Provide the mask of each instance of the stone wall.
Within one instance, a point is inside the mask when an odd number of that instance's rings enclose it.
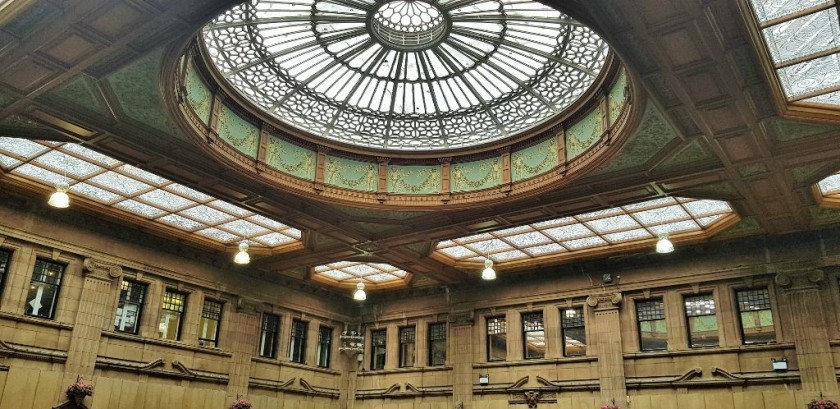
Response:
[[[0,295],[0,408],[52,408],[64,402],[64,388],[79,377],[95,386],[95,394],[84,401],[89,408],[226,408],[237,395],[247,396],[258,408],[442,409],[447,408],[596,408],[613,400],[623,409],[666,408],[804,408],[808,401],[821,395],[838,399],[837,372],[840,355],[840,241],[837,229],[698,245],[667,255],[643,254],[565,265],[516,274],[500,271],[496,282],[370,295],[361,309],[349,299],[294,281],[259,276],[208,253],[95,218],[77,210],[61,213],[10,195],[0,206],[0,247],[13,253]],[[23,314],[34,264],[38,258],[67,265],[53,320]],[[775,343],[744,345],[735,291],[769,289]],[[715,301],[719,346],[690,348],[684,296],[710,293]],[[138,335],[116,332],[112,326],[123,278],[145,283],[148,289]],[[641,351],[635,303],[662,299],[664,306],[664,350]],[[163,292],[168,288],[189,294],[180,341],[161,340],[157,331]],[[584,356],[565,357],[561,343],[560,312],[571,307],[583,308],[587,349]],[[224,302],[218,348],[200,346],[197,335],[203,298]],[[545,319],[545,358],[525,360],[522,314],[540,311]],[[262,312],[281,315],[278,359],[259,358],[257,350]],[[487,317],[506,317],[506,359],[488,363],[486,325]],[[338,351],[338,336],[345,323],[363,321],[366,347],[361,357]],[[310,322],[305,363],[294,363],[287,360],[291,319]],[[446,323],[446,360],[442,366],[429,366],[428,326],[433,323]],[[332,361],[328,369],[314,366],[317,331],[321,324],[333,328]],[[370,370],[370,330],[386,330],[386,362],[383,370]],[[415,364],[400,368],[400,327],[415,326]],[[773,371],[773,360],[787,360],[788,370]],[[481,375],[490,377],[487,386],[478,383]]]

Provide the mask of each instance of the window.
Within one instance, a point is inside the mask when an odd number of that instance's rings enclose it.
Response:
[[[399,329],[399,367],[412,367],[415,363],[415,353],[416,327],[412,326],[410,327],[404,327]]]
[[[318,345],[317,350],[317,366],[326,368],[330,367],[331,347],[333,329],[322,325],[319,329]]]
[[[565,309],[561,313],[561,326],[563,341],[563,355],[568,357],[575,356],[585,356],[587,347],[586,342],[585,327],[583,311],[583,307]]]
[[[202,310],[202,316],[200,324],[199,339],[199,345],[217,347],[218,345],[218,337],[220,329],[221,316],[222,312],[222,303],[205,299]]]
[[[536,359],[545,357],[546,344],[545,343],[545,330],[542,312],[535,312],[522,314],[523,326],[523,338],[525,343],[524,354],[524,359]]]
[[[640,347],[641,351],[667,350],[667,335],[664,311],[664,304],[662,300],[652,300],[650,301],[638,301],[636,305],[639,333]]]
[[[776,340],[768,289],[758,289],[756,290],[744,290],[736,292],[742,336],[744,344],[755,344],[776,342]]]
[[[37,258],[31,280],[25,308],[25,314],[50,319],[54,318],[55,308],[58,294],[65,266],[63,265],[39,259]]]
[[[502,361],[506,359],[507,350],[506,341],[506,322],[504,317],[495,317],[491,318],[487,318],[487,361]]]
[[[445,365],[447,352],[446,337],[446,323],[435,323],[428,326],[428,345],[429,349],[428,358],[428,366],[438,366]]]
[[[289,357],[290,361],[300,363],[305,363],[306,341],[306,334],[308,330],[308,323],[298,320],[293,320],[292,324],[290,340]]]
[[[0,294],[2,294],[3,288],[6,280],[5,280],[9,266],[10,261],[11,257],[11,252],[4,250],[0,250]]]
[[[146,285],[136,282],[127,280],[122,280],[119,302],[114,323],[114,330],[117,331],[135,334],[139,333],[140,316],[142,312],[146,290]]]
[[[684,299],[689,341],[689,347],[702,347],[719,346],[719,341],[718,328],[715,303],[713,296],[709,294],[704,295],[688,296]]]
[[[180,336],[181,323],[185,308],[187,295],[170,290],[166,290],[163,300],[162,308],[162,312],[159,325],[159,329],[160,337],[164,339],[174,340],[178,340]]]
[[[370,369],[373,370],[384,369],[386,356],[386,330],[375,330],[371,332],[371,362]]]
[[[280,322],[280,317],[273,314],[263,314],[261,334],[260,339],[259,354],[261,357],[272,358],[276,358],[277,351],[278,337]]]

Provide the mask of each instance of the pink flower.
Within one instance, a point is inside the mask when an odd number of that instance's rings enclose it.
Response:
[[[251,409],[252,405],[248,400],[244,399],[238,399],[234,401],[230,407],[230,409]]]

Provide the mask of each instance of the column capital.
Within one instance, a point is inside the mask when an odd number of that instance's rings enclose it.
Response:
[[[802,270],[779,272],[774,278],[774,282],[786,292],[805,290],[816,290],[821,282],[825,279],[825,273],[822,269],[814,268]]]
[[[85,258],[83,262],[83,269],[85,276],[107,280],[116,279],[122,277],[123,271],[121,266],[92,258]]]
[[[604,310],[617,309],[623,301],[623,297],[621,293],[609,293],[605,294],[599,294],[591,295],[587,298],[586,302],[589,306],[594,308],[596,311],[600,310]]]

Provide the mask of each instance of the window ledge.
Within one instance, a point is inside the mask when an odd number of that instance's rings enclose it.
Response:
[[[44,318],[25,315],[14,314],[6,312],[0,312],[0,318],[7,319],[18,322],[22,322],[40,325],[60,329],[71,330],[75,327],[71,324]]]
[[[587,362],[592,362],[597,361],[597,356],[581,356],[579,357],[547,358],[548,359],[534,359],[511,361],[498,361],[482,363],[476,363],[471,366],[475,369],[490,368],[516,366],[543,365],[546,364],[561,364]]]
[[[106,331],[103,331],[101,336],[110,338],[137,342],[186,350],[225,357],[232,357],[232,353],[224,351],[218,348],[204,347],[185,344],[177,341],[149,338],[127,333],[122,333]]]
[[[288,361],[281,361],[277,359],[268,358],[264,357],[255,356],[251,358],[251,362],[256,362],[275,365],[279,367],[289,367],[307,370],[329,374],[334,375],[340,375],[341,372],[333,369],[315,366],[311,366],[301,363],[292,362]]]
[[[794,343],[772,343],[766,344],[742,345],[733,347],[707,347],[684,350],[657,351],[626,353],[622,354],[626,358],[650,358],[657,357],[680,356],[702,355],[709,354],[732,353],[754,351],[767,351],[791,349],[795,348]],[[840,346],[840,339],[836,343]]]
[[[452,366],[434,366],[432,367],[412,367],[400,368],[369,370],[369,369],[360,371],[356,374],[359,376],[372,376],[379,375],[398,374],[431,372],[446,371],[452,371]]]

